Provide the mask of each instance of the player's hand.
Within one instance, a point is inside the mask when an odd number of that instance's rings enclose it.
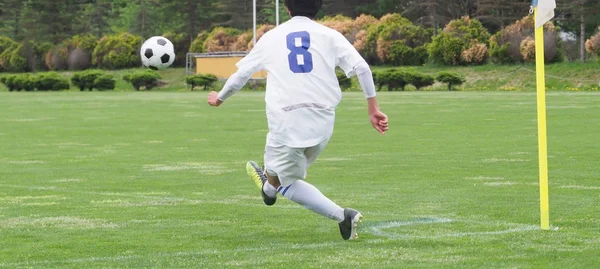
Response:
[[[211,106],[218,106],[223,103],[218,97],[218,93],[215,91],[211,91],[208,96],[208,104]]]
[[[372,126],[379,132],[383,135],[388,129],[388,116],[383,113],[379,111],[375,111],[377,112],[372,113],[369,115]]]

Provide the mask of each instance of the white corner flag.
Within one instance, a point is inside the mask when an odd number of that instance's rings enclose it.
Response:
[[[536,29],[542,26],[547,22],[551,20],[554,16],[554,9],[556,8],[556,4],[555,0],[533,0],[532,6],[537,8],[537,14],[535,20],[535,27]]]

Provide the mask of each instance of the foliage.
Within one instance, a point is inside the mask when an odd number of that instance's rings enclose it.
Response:
[[[116,86],[116,82],[112,75],[107,74],[103,74],[99,76],[94,80],[93,84],[95,88],[101,91],[106,90],[114,90]]]
[[[87,90],[91,91],[95,88],[97,88],[95,82],[98,77],[105,75],[104,71],[98,70],[85,70],[87,71],[78,72],[74,74],[71,78],[71,81],[73,85],[77,86],[80,90],[81,91]]]
[[[414,48],[409,47],[402,41],[394,41],[391,46],[389,52],[388,59],[387,63],[394,65],[410,65],[415,66],[424,64],[427,60],[428,56],[426,46],[421,46]]]
[[[477,57],[470,57],[478,55],[474,52],[482,52],[480,45],[474,48],[469,51],[468,50],[475,44],[482,44],[486,45],[489,41],[490,35],[478,20],[469,18],[465,16],[459,19],[452,20],[444,29],[440,34],[434,37],[432,42],[428,48],[430,57],[434,62],[449,65],[481,64],[482,62],[473,61],[469,62],[465,61],[477,59]],[[463,57],[463,51],[468,51],[464,55],[468,57]]]
[[[140,64],[139,48],[142,44],[142,40],[140,36],[136,36],[128,33],[121,33],[121,34],[106,36],[100,39],[92,54],[93,64],[99,68],[114,69],[139,66]]]
[[[47,73],[42,73],[37,76],[36,80],[35,85],[38,91],[53,91],[68,90],[70,87],[68,79],[55,72],[45,72]]]
[[[479,64],[485,64],[489,56],[488,51],[486,44],[481,43],[477,42],[473,42],[470,46],[470,47],[465,50],[462,51],[461,56],[461,60],[466,64],[474,65]]]
[[[374,81],[380,91],[383,86],[388,87],[388,91],[394,91],[399,89],[404,92],[405,86],[408,85],[412,78],[415,71],[399,68],[392,68],[390,69],[378,70],[374,72]]]
[[[190,85],[191,85],[191,90],[193,91],[195,87],[203,87],[202,90],[207,90],[207,88],[212,86],[213,83],[217,81],[217,77],[215,75],[211,74],[197,74],[195,75],[186,77],[186,83]]]
[[[204,43],[207,38],[209,34],[209,33],[205,31],[201,31],[196,37],[191,44],[190,47],[189,51],[195,53],[201,53],[205,52],[204,47]]]
[[[526,16],[498,32],[491,37],[489,42],[490,46],[489,51],[490,56],[494,62],[506,64],[507,63],[532,62],[535,60],[534,21],[532,16]],[[544,40],[545,62],[554,62],[562,60],[562,50],[560,38],[558,35],[559,29],[558,30],[551,21],[544,25]]]
[[[231,51],[233,50],[233,46],[238,37],[241,33],[241,31],[233,28],[217,27],[211,31],[204,42],[204,51],[209,52],[216,52]]]
[[[33,91],[36,86],[36,77],[26,73],[27,74],[9,75],[0,77],[0,82],[4,84],[10,91],[19,91],[23,90],[28,91]]]
[[[599,26],[597,33],[590,38],[585,42],[585,47],[587,52],[598,57],[599,62],[600,60],[600,28]]]
[[[157,72],[149,70],[145,70],[143,71],[139,71],[123,76],[123,79],[131,84],[136,91],[141,90],[142,86],[145,90],[149,90],[157,86],[161,77]]]
[[[17,43],[8,37],[4,36],[0,36],[0,72],[8,70],[10,58],[10,52],[6,52],[8,49],[12,50],[17,44]],[[2,56],[5,52],[7,53],[6,56]]]
[[[453,87],[453,86],[462,84],[466,81],[463,75],[453,72],[449,72],[443,71],[445,72],[439,72],[437,76],[436,75],[436,80],[442,83],[448,83],[448,90],[451,91]]]
[[[435,81],[434,77],[430,75],[416,72],[411,72],[410,76],[407,78],[408,80],[407,82],[412,85],[418,90],[424,87],[427,87],[433,85]]]

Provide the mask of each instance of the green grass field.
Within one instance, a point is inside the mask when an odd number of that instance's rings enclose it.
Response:
[[[551,231],[540,231],[535,93],[504,92],[433,92],[379,93],[381,108],[390,118],[390,131],[382,137],[371,128],[366,113],[366,103],[361,93],[346,93],[338,111],[335,134],[319,160],[310,168],[308,180],[341,206],[359,209],[365,216],[358,241],[342,241],[336,223],[315,214],[281,197],[273,208],[264,206],[255,185],[245,176],[244,163],[251,159],[261,161],[267,127],[264,112],[263,92],[240,92],[218,109],[206,106],[206,92],[110,92],[0,93],[0,99],[0,268],[373,268],[595,268],[600,258],[600,139],[600,93],[553,92],[548,94],[548,121]]]

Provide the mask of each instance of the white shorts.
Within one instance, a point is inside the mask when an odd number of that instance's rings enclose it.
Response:
[[[318,156],[323,150],[329,141],[329,138],[314,146],[306,148],[293,148],[282,145],[275,145],[275,146],[267,144],[265,148],[264,159],[265,169],[269,175],[278,177],[282,187],[289,186],[297,180],[304,180],[307,174],[307,170],[311,164],[315,161]]]

